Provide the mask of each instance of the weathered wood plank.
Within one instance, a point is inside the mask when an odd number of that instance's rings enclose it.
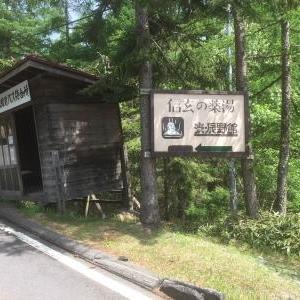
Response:
[[[119,190],[123,188],[122,182],[120,156],[121,131],[119,121],[118,109],[116,104],[104,104],[100,103],[86,104],[57,104],[53,104],[38,105],[36,108],[36,118],[38,125],[37,127],[44,189],[48,201],[54,202],[58,195],[56,177],[50,150],[58,150],[63,173],[66,174],[64,179],[65,183],[65,192],[67,199],[82,197],[92,193],[97,193],[102,191]]]

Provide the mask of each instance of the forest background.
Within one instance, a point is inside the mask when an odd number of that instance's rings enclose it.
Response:
[[[256,247],[268,247],[286,254],[300,254],[300,195],[299,191],[300,169],[300,101],[299,96],[300,30],[300,11],[296,1],[207,1],[182,0],[158,1],[139,1],[148,8],[150,41],[147,54],[153,65],[153,87],[161,89],[235,90],[236,73],[234,19],[228,8],[237,12],[243,21],[245,31],[248,87],[251,115],[251,140],[254,157],[254,170],[259,208],[259,214],[254,220],[247,217],[244,196],[244,186],[240,161],[235,161],[237,192],[237,208],[230,206],[229,161],[224,159],[178,158],[161,158],[156,160],[157,191],[161,220],[179,223],[188,231],[202,231],[228,240],[235,239],[247,242]],[[135,197],[141,200],[140,169],[140,151],[139,72],[145,57],[138,47],[137,38],[135,1],[129,0],[2,0],[0,4],[0,70],[4,71],[25,55],[31,53],[99,75],[101,79],[95,87],[85,92],[100,95],[108,101],[120,102],[124,135],[128,151],[132,190]],[[280,151],[287,143],[290,148],[287,191],[287,213],[274,213],[278,196],[278,170]],[[291,91],[288,104],[289,110],[284,114],[282,109],[284,80],[282,23],[288,23],[290,45],[288,52]],[[288,119],[290,140],[282,138],[282,121]]]

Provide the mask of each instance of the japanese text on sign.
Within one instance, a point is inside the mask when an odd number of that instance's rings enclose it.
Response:
[[[153,94],[152,98],[153,142],[153,151],[160,153],[166,152],[177,147],[187,149],[192,149],[193,152],[203,151],[203,149],[212,149],[218,152],[222,149],[231,152],[245,153],[245,134],[244,101],[244,95],[240,94],[228,94],[224,93],[216,94],[206,94],[194,92],[190,94],[176,93],[158,92]]]
[[[2,113],[32,100],[31,99],[29,88],[28,81],[26,80],[17,85],[10,89],[0,94],[0,113]]]
[[[238,135],[237,126],[239,126],[235,123],[202,123],[200,122],[195,124],[194,129],[196,129],[194,136],[236,136]]]
[[[169,112],[179,112],[185,113],[189,112],[193,113],[198,110],[199,111],[204,111],[218,113],[234,112],[234,101],[231,99],[213,99],[209,98],[201,100],[199,99],[173,99],[171,98],[168,103],[169,107]]]

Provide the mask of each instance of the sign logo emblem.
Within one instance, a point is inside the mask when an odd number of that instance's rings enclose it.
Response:
[[[179,117],[164,117],[161,122],[162,124],[162,137],[165,139],[180,139],[184,137],[184,122],[183,118]]]

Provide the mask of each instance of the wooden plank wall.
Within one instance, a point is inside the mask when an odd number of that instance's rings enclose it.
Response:
[[[58,150],[60,162],[64,176],[64,191],[67,200],[86,196],[91,193],[113,190],[121,190],[123,186],[122,181],[120,155],[122,141],[119,115],[118,104],[110,103],[102,103],[94,99],[78,95],[73,85],[52,79],[40,82],[35,91],[35,104],[34,108],[36,121],[44,190],[46,202],[56,202],[59,195],[57,184],[55,166],[52,159],[52,151]]]

